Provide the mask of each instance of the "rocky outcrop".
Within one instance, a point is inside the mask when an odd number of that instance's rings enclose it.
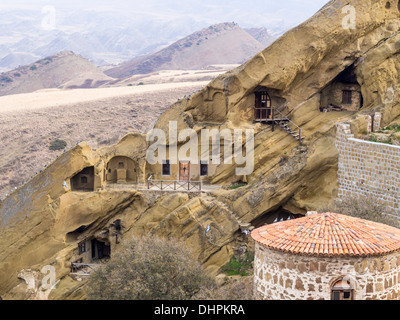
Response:
[[[104,188],[101,176],[110,158],[123,154],[136,160],[143,183],[146,177],[145,150],[148,145],[143,135],[129,135],[117,145],[95,151],[82,143],[62,156],[43,172],[7,198],[0,206],[0,295],[4,298],[19,298],[22,280],[17,277],[21,270],[39,270],[47,264],[55,267],[59,282],[56,289],[49,295],[50,299],[72,299],[85,297],[81,282],[74,281],[68,276],[77,245],[84,237],[91,238],[102,233],[114,237],[113,223],[117,220],[122,222],[121,237],[126,238],[132,235],[155,234],[184,240],[211,273],[215,274],[243,241],[240,225],[258,221],[280,208],[296,213],[305,213],[327,205],[337,194],[338,153],[335,147],[336,123],[349,122],[355,135],[367,130],[366,116],[379,111],[383,114],[382,124],[387,125],[398,120],[400,113],[398,94],[399,82],[400,14],[397,1],[365,0],[348,0],[350,7],[338,0],[329,2],[315,16],[287,33],[244,65],[215,79],[205,88],[187,99],[179,101],[164,112],[155,124],[155,128],[166,129],[170,120],[177,120],[179,129],[229,128],[255,129],[255,171],[246,177],[248,184],[240,188],[214,190],[207,194],[156,192],[150,192],[134,188]],[[320,94],[341,72],[353,69],[363,97],[363,107],[355,112],[320,113]],[[267,88],[275,105],[302,129],[305,138],[303,147],[284,131],[278,128],[274,131],[267,125],[253,123],[254,91],[259,87]],[[98,179],[94,181],[94,192],[73,192],[63,186],[63,181],[92,165]],[[235,165],[220,165],[210,182],[227,187],[242,178],[235,175]],[[349,13],[355,12],[355,28],[348,28]],[[111,241],[111,250],[118,250],[118,245]]]

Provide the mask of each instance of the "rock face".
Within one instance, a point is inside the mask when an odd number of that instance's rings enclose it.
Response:
[[[135,187],[107,184],[107,165],[113,157],[126,157],[135,162],[136,183],[145,183],[149,173],[145,155],[149,144],[144,136],[136,134],[127,136],[117,145],[95,151],[84,144],[80,144],[59,158],[42,173],[34,178],[0,204],[0,296],[6,299],[31,298],[26,281],[17,277],[22,270],[40,271],[44,265],[55,266],[58,282],[56,289],[49,294],[49,299],[76,299],[85,297],[83,283],[69,278],[71,263],[79,259],[78,244],[95,239],[112,252],[118,249],[118,239],[151,233],[184,240],[210,273],[216,274],[221,266],[227,262],[234,251],[247,245],[240,228],[247,224],[262,224],[272,213],[281,208],[294,213],[305,213],[327,205],[337,194],[338,153],[335,147],[336,123],[348,121],[355,136],[368,129],[367,116],[381,111],[383,127],[397,121],[400,114],[398,95],[399,84],[400,16],[398,1],[364,0],[353,0],[345,7],[341,0],[328,2],[315,16],[287,33],[242,66],[215,79],[204,89],[187,99],[179,101],[164,112],[153,127],[166,130],[170,121],[177,121],[179,129],[251,129],[255,130],[254,147],[254,172],[246,176],[247,186],[235,189],[227,188],[200,194],[179,192],[151,192]],[[321,92],[344,71],[353,69],[363,97],[362,108],[356,111],[320,113]],[[255,91],[261,87],[269,93],[273,105],[301,128],[305,137],[304,145],[300,147],[295,139],[279,128],[272,129],[269,125],[254,122]],[[208,182],[219,186],[228,186],[244,178],[235,175],[236,165],[220,165]],[[92,168],[93,180],[92,190],[71,191],[71,182],[75,177],[84,178],[85,168]],[[122,227],[118,230],[114,227],[120,223]]]

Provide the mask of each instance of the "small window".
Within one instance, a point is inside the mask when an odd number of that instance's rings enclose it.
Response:
[[[119,162],[118,167],[120,168],[118,169],[123,169],[124,167],[124,162]]]
[[[339,280],[333,285],[332,290],[332,294],[331,299],[334,300],[353,300],[354,291],[354,287],[352,283],[349,281],[345,281],[342,279],[340,280]]]
[[[87,184],[88,182],[88,178],[84,176],[82,177],[81,178],[81,184]]]
[[[333,294],[333,300],[341,300],[340,296],[341,297],[340,291],[334,291]]]
[[[86,241],[83,241],[79,243],[78,246],[79,254],[85,253],[86,251]]]
[[[200,175],[203,176],[208,176],[208,163],[204,162],[201,162],[200,167]]]
[[[344,290],[343,295],[344,300],[350,300],[351,298],[351,292],[349,291],[345,291]]]
[[[343,96],[342,103],[345,104],[351,104],[352,102],[352,91],[348,90],[343,90]]]
[[[162,175],[167,176],[169,176],[171,174],[170,167],[170,162],[169,160],[165,160],[164,162],[163,160],[162,169]]]

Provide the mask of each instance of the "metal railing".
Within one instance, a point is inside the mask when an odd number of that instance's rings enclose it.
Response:
[[[175,181],[169,180],[156,180],[152,179],[152,176],[150,176],[147,182],[147,189],[149,190],[153,188],[154,188],[161,191],[194,191],[201,192],[202,188],[202,182],[200,181],[183,181],[173,180]]]
[[[288,122],[295,127],[298,132],[299,133],[298,138],[300,145],[302,144],[302,129],[296,124],[290,120],[287,116],[283,115],[280,111],[276,110],[275,111],[281,115],[286,122]]]
[[[83,272],[79,275],[90,275],[90,272],[96,269],[99,265],[97,264],[78,263],[77,263],[71,263],[71,274],[77,274],[78,270],[79,271]]]

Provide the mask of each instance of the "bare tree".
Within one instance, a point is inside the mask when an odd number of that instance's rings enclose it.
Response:
[[[205,273],[203,267],[192,255],[190,251],[181,243],[175,240],[169,240],[151,236],[140,238],[133,238],[129,241],[123,243],[123,248],[114,255],[110,262],[103,265],[93,272],[87,285],[88,299],[95,300],[186,300],[194,297],[202,289],[215,286],[214,280]]]

